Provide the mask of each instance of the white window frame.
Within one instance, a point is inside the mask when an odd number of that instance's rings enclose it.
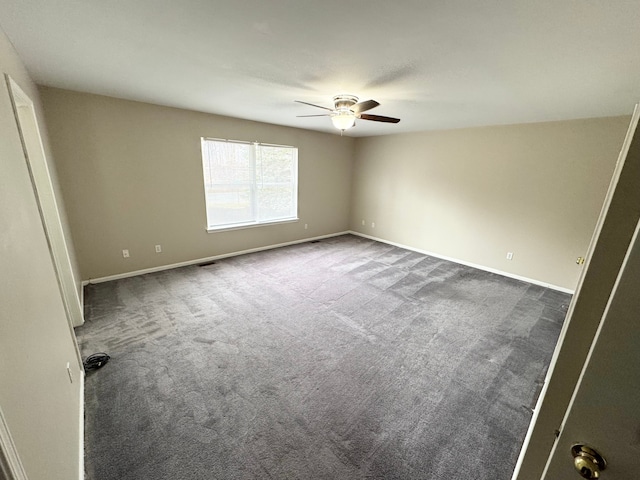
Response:
[[[206,219],[207,226],[206,230],[210,233],[230,230],[250,228],[262,226],[295,222],[299,221],[298,214],[298,148],[293,146],[261,143],[205,137],[201,137],[201,149],[203,173],[203,182]],[[253,181],[250,185],[252,207],[253,213],[257,212],[257,198],[256,151],[258,147],[273,147],[290,149],[294,152],[293,167],[292,204],[293,216],[264,220],[255,219],[248,222],[240,222],[215,225],[209,224],[207,189],[209,183],[207,177],[207,159],[205,155],[206,142],[217,142],[231,144],[251,145],[254,147],[252,151],[253,173]]]

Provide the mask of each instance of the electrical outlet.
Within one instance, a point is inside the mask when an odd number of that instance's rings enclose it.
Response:
[[[509,260],[512,260],[513,258],[513,254],[512,252],[508,252],[506,257],[508,261]]]
[[[372,222],[371,224],[371,228],[375,228],[375,222]]]
[[[157,253],[161,253],[162,251],[161,245],[155,245],[155,252]]]
[[[124,258],[129,258],[130,256],[129,251],[128,249],[124,249],[123,251],[122,249],[122,254]]]
[[[362,223],[362,226],[365,226],[365,220],[363,219],[361,223]]]
[[[307,225],[305,222],[304,227],[305,230],[308,229],[308,223]]]

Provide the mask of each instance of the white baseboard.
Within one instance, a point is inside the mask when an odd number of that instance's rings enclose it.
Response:
[[[220,259],[268,250],[296,244],[304,243],[347,234],[352,232],[346,231],[313,237],[277,244],[260,247],[213,256],[186,261],[172,264],[159,266],[145,269],[108,276],[90,279],[87,281],[83,281],[83,285],[93,284],[126,278],[187,266],[214,261]]]
[[[380,238],[354,231],[349,231],[348,233],[365,238],[377,241],[430,256],[467,266],[514,279],[573,295],[576,291],[533,279],[517,275],[481,265],[442,255],[406,245],[390,241]]]
[[[348,234],[351,234],[402,248],[445,260],[518,280],[548,288],[573,295],[575,290],[570,289],[534,279],[517,275],[496,269],[450,257],[399,243],[390,241],[377,237],[350,230],[288,242],[234,252],[155,267],[108,276],[90,279],[82,282],[83,286],[142,275],[150,273],[203,263],[245,254],[268,250],[301,243]]]

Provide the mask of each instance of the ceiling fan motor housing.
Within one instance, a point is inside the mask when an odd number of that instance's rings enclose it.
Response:
[[[352,95],[340,94],[342,95],[337,95],[333,97],[335,108],[335,110],[339,111],[343,111],[348,110],[354,105],[358,102],[358,97]]]

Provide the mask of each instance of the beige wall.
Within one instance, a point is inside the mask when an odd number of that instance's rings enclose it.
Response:
[[[350,138],[94,95],[42,87],[41,94],[82,277],[86,280],[339,232],[347,230],[354,140]],[[200,148],[201,136],[298,146],[299,150],[299,222],[216,233],[207,233]],[[122,249],[130,250],[130,259],[122,258]],[[153,247],[158,243],[164,251],[157,255]]]
[[[72,335],[66,316],[30,179],[6,83],[3,77],[0,81],[0,225],[0,406],[27,474],[30,480],[66,480],[80,478],[80,378],[81,372]],[[4,33],[0,29],[0,72],[10,75],[35,104],[36,112],[40,112],[38,92]],[[76,382],[70,384],[66,368],[68,361]],[[46,130],[41,123],[40,128],[46,140]]]
[[[585,255],[629,119],[620,117],[417,133],[355,139],[52,88],[41,88],[41,93],[82,275],[86,280],[343,231],[348,229],[434,253],[568,289],[574,289],[582,267],[575,264],[576,257]],[[300,222],[210,234],[206,233],[199,141],[201,136],[297,145],[300,150]],[[124,260],[121,251],[129,248],[132,257]],[[163,253],[155,254],[155,244],[162,244]],[[514,252],[513,261],[506,260],[506,252]]]
[[[574,289],[581,269],[575,262],[577,257],[585,256],[629,121],[627,116],[606,118],[490,127],[361,138],[356,141],[350,229],[375,237],[568,289]],[[513,261],[506,260],[506,252],[513,252]]]

